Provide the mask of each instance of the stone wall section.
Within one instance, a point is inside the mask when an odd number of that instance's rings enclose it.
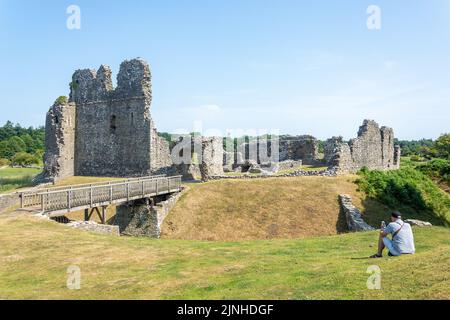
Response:
[[[375,229],[366,223],[363,219],[360,211],[353,205],[351,197],[348,195],[339,195],[339,200],[341,205],[341,209],[344,213],[346,218],[347,224],[349,231],[353,232],[364,231],[370,231]]]
[[[394,145],[394,134],[392,129],[387,127],[380,127],[375,121],[369,120],[364,120],[363,124],[359,129],[357,138],[351,140],[347,143],[343,141],[342,137],[334,137],[326,141],[324,148],[324,160],[329,167],[335,167],[338,172],[343,173],[349,173],[356,172],[364,167],[374,170],[387,170],[398,169],[400,166],[400,148]]]
[[[202,137],[202,153],[200,166],[200,170],[201,176],[203,181],[207,181],[211,179],[211,177],[218,175],[222,175],[224,173],[223,168],[223,155],[224,151],[223,146],[223,141],[222,137]]]
[[[46,142],[45,171],[50,178],[57,178],[74,175],[87,176],[134,176],[151,174],[171,166],[171,161],[168,142],[159,137],[151,117],[150,108],[152,99],[151,78],[150,68],[147,62],[139,58],[122,62],[117,78],[117,87],[113,89],[111,69],[103,65],[97,70],[84,69],[75,71],[70,86],[69,104],[62,106],[53,106],[47,115],[46,132]]]
[[[52,178],[54,180],[68,176],[73,176],[75,172],[75,135],[76,113],[76,107],[74,103],[59,104],[55,103],[50,109],[46,116],[45,148],[44,159],[44,169],[43,176],[44,180]]]
[[[161,228],[164,220],[181,196],[182,196],[183,192],[175,193],[163,199],[156,199],[158,202],[154,205],[147,199],[132,201],[117,207],[116,215],[112,224],[118,226],[121,234],[126,235],[156,238],[160,238],[161,234]]]
[[[280,152],[280,161],[291,160],[302,160],[303,164],[315,164],[319,158],[319,144],[318,140],[314,137],[309,135],[304,135],[300,136],[280,136],[279,144]]]
[[[95,222],[91,221],[72,221],[68,223],[65,225],[71,228],[102,234],[116,236],[120,236],[119,228],[118,226],[99,224]]]

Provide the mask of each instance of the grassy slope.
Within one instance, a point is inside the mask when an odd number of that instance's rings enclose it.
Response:
[[[196,184],[190,185],[190,189],[180,200],[166,219],[163,225],[163,238],[178,239],[215,240],[237,240],[287,238],[298,238],[310,236],[331,235],[346,230],[344,217],[340,214],[338,195],[344,193],[352,195],[355,205],[367,212],[367,217],[378,225],[381,219],[386,219],[387,208],[373,201],[366,200],[363,194],[357,191],[357,187],[353,182],[357,176],[351,175],[336,178],[320,177],[274,178],[266,179],[244,180],[229,180],[215,181],[204,184]]]
[[[0,168],[0,193],[9,192],[19,188],[29,186],[34,176],[38,174],[42,170],[31,168],[16,168],[6,167],[4,168]]]
[[[61,225],[31,217],[9,217],[3,214],[0,218],[0,299],[71,299],[116,298],[133,299],[156,298],[221,299],[411,299],[450,299],[450,230],[442,228],[415,229],[418,254],[411,256],[371,260],[357,258],[365,257],[374,252],[377,233],[373,232],[297,240],[285,240],[230,242],[212,242],[169,240],[161,241],[142,238],[109,237],[70,229]],[[367,268],[374,264],[380,265],[382,272],[382,290],[366,290]],[[66,289],[67,269],[71,264],[81,267],[81,290],[70,290]]]

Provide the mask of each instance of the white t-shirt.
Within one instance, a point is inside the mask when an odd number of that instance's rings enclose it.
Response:
[[[389,224],[384,231],[389,234],[393,235],[397,230],[401,229],[397,234],[392,240],[393,245],[397,252],[401,254],[411,254],[415,253],[414,237],[412,231],[410,224],[403,222],[400,218],[398,220]]]

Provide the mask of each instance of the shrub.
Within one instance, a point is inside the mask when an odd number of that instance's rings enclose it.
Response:
[[[10,161],[8,159],[0,158],[0,167],[6,166],[10,165]]]
[[[365,192],[367,196],[380,202],[388,206],[393,209],[409,208],[414,209],[415,212],[427,214],[436,223],[448,225],[450,220],[450,197],[445,193],[429,178],[426,175],[410,166],[398,170],[385,172],[374,170],[372,171],[365,168],[358,173],[359,177],[356,181],[361,190]]]
[[[430,177],[444,181],[448,184],[450,185],[450,160],[440,159],[433,159],[433,160],[426,162],[428,163],[421,164],[417,166],[417,169],[423,173],[424,173]]]
[[[29,166],[35,164],[39,164],[39,159],[36,157],[30,154],[23,152],[19,152],[21,153],[18,153],[13,157],[11,161],[12,165],[25,166]]]
[[[437,151],[439,157],[450,160],[450,134],[447,133],[442,135],[436,140],[435,144],[435,148]]]
[[[423,160],[420,156],[416,155],[412,155],[410,158],[410,160],[415,162],[419,162]]]
[[[67,104],[68,100],[66,96],[60,96],[55,100],[54,105],[63,105]]]

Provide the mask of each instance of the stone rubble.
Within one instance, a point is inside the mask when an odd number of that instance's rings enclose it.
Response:
[[[75,229],[79,229],[91,232],[103,234],[116,236],[120,236],[119,228],[118,226],[108,225],[99,224],[95,222],[91,221],[72,221],[64,225]]]
[[[408,223],[413,226],[422,227],[432,227],[432,224],[429,222],[419,220],[415,219],[406,219],[404,222]]]
[[[241,179],[251,179],[272,178],[291,177],[314,176],[336,177],[337,173],[335,169],[331,168],[331,169],[316,171],[312,171],[298,170],[290,173],[280,174],[272,173],[254,174],[232,175],[219,175],[211,177],[211,180],[234,179],[236,180]]]

